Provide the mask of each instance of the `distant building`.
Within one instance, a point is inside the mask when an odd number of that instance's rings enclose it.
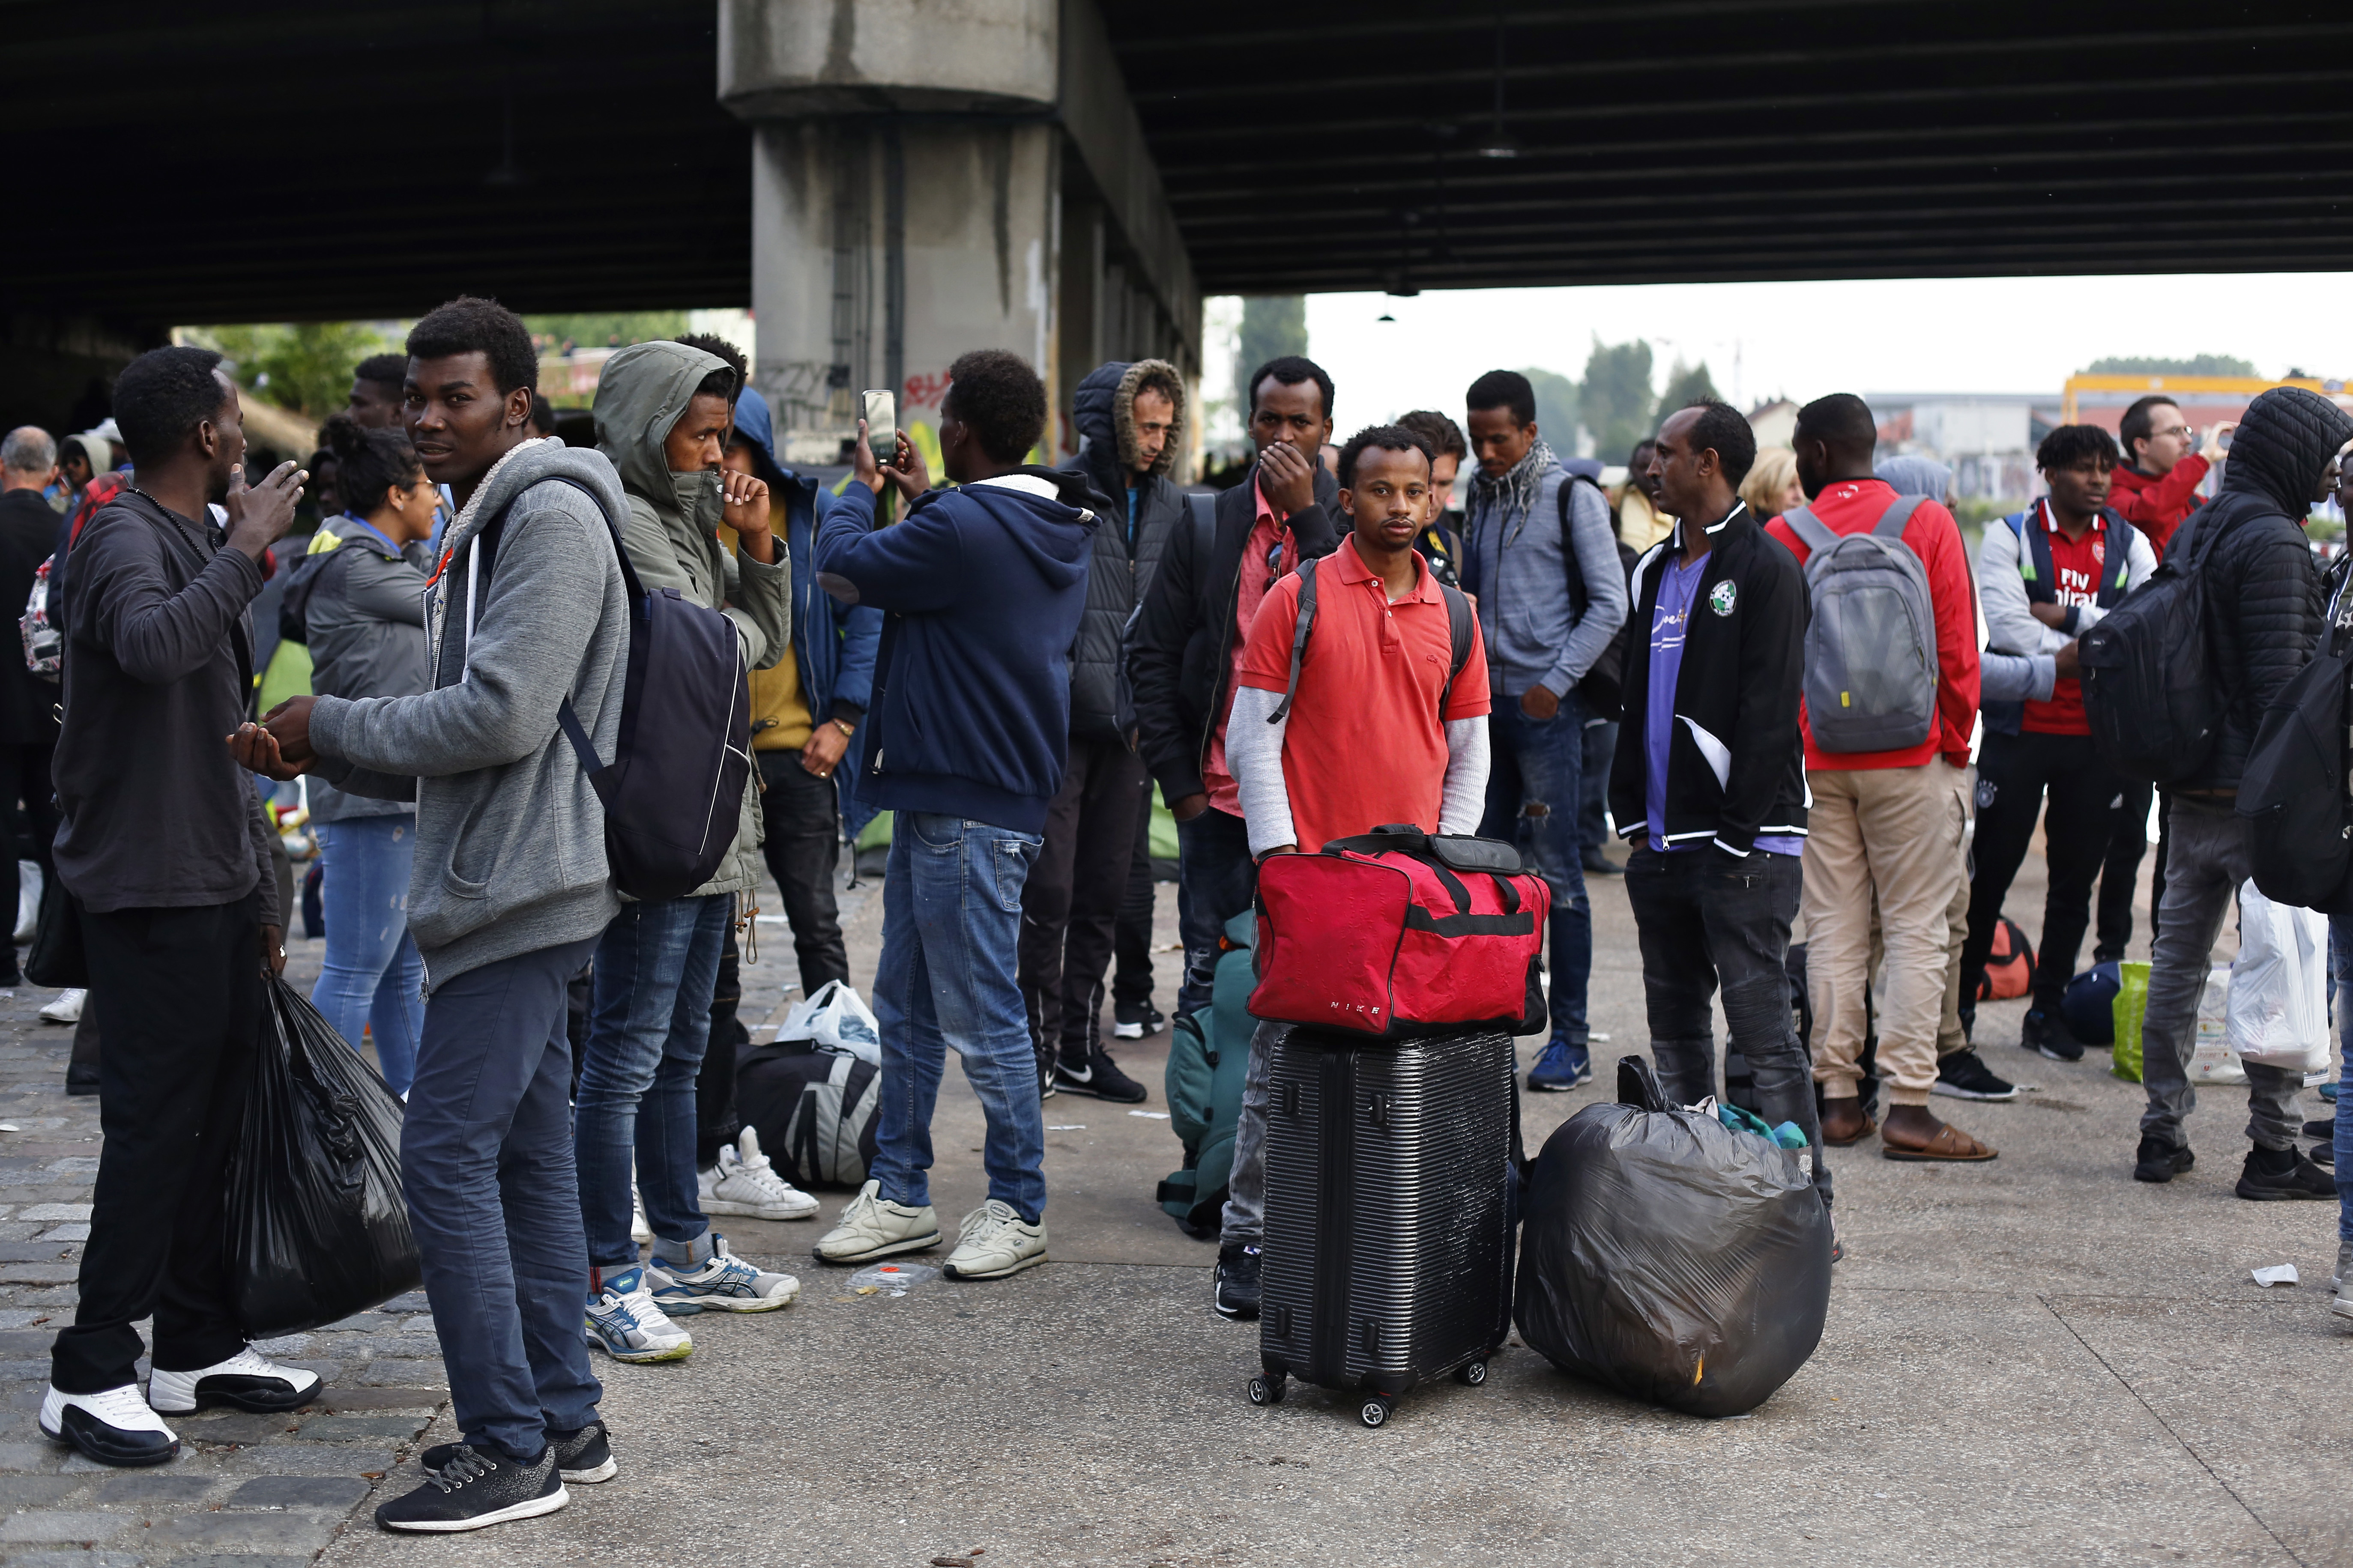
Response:
[[[2154,394],[2168,396],[2181,410],[2185,422],[2202,434],[2211,425],[2238,420],[2256,395],[2276,385],[2296,385],[2330,397],[2341,406],[2353,411],[2353,395],[2348,395],[2344,381],[2295,376],[2276,380],[2256,377],[2215,377],[2147,375],[2075,375],[2065,383],[2062,402],[2063,422],[2095,423],[2116,433],[2126,410],[2138,398]]]
[[[1965,498],[2018,500],[2035,494],[2040,488],[2032,454],[2042,437],[2059,422],[2058,400],[2043,394],[1874,394],[1864,396],[1878,425],[1880,456],[1921,455],[1944,462],[1955,470],[1957,493]]]
[[[1794,434],[1799,405],[1788,398],[1778,398],[1759,405],[1751,411],[1747,417],[1759,447],[1789,447],[1794,446]]]

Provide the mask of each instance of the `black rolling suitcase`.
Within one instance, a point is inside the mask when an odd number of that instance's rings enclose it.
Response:
[[[1299,1027],[1274,1051],[1270,1066],[1261,1344],[1263,1373],[1249,1384],[1252,1404],[1279,1403],[1289,1377],[1364,1396],[1359,1416],[1368,1427],[1383,1425],[1398,1399],[1418,1383],[1447,1373],[1477,1386],[1509,1333],[1513,1252],[1506,1197],[1513,1132],[1514,1058],[1511,1036],[1493,1031],[1379,1045]]]

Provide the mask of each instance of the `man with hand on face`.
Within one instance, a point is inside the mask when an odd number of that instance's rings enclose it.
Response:
[[[1046,388],[1028,363],[1004,351],[973,351],[953,363],[938,433],[944,467],[958,489],[932,491],[923,461],[902,436],[890,468],[878,468],[861,424],[853,483],[818,524],[819,584],[845,603],[870,604],[887,614],[854,791],[864,804],[895,811],[874,1002],[881,1050],[876,1152],[868,1180],[815,1249],[821,1262],[855,1265],[938,1246],[942,1233],[929,1200],[930,1125],[948,1049],[955,1049],[985,1113],[988,1199],[965,1217],[943,1271],[951,1279],[997,1279],[1047,1261],[1043,1130],[1038,1068],[1016,973],[1023,889],[1063,772],[1071,697],[1069,655],[1084,610],[1099,500],[1083,478],[1025,463],[1046,426]],[[888,482],[910,503],[902,521],[876,530],[873,498]]]
[[[1582,775],[1587,712],[1577,685],[1626,620],[1627,584],[1604,496],[1596,485],[1575,481],[1539,437],[1532,384],[1519,373],[1496,370],[1469,388],[1467,429],[1477,466],[1472,476],[1463,527],[1463,586],[1473,597],[1490,657],[1492,769],[1482,836],[1523,845],[1551,889],[1548,964],[1552,1035],[1525,1079],[1531,1090],[1567,1091],[1591,1079],[1587,1003],[1593,936],[1583,868]],[[1570,587],[1581,576],[1583,605]]]
[[[683,898],[624,903],[596,947],[589,1032],[575,1094],[575,1157],[588,1249],[587,1329],[592,1340],[622,1362],[668,1361],[691,1353],[691,1338],[670,1320],[707,1310],[762,1312],[787,1306],[799,1289],[793,1276],[759,1269],[731,1254],[699,1206],[696,1079],[710,1041],[710,1008],[736,895],[757,888],[761,836],[757,779],[746,778],[735,842],[711,881]],[[671,591],[727,616],[736,628],[748,668],[768,668],[786,654],[791,633],[790,563],[772,529],[765,481],[723,466],[737,375],[723,358],[679,342],[649,342],[621,350],[604,367],[593,407],[599,448],[618,475],[629,506],[622,538],[647,592]],[[640,1268],[632,1235],[631,1161],[654,1239],[650,1263]],[[729,551],[716,533],[722,521],[737,534],[738,551]]]
[[[1215,498],[1211,525],[1200,527],[1197,514],[1175,531],[1140,612],[1129,665],[1140,731],[1139,747],[1177,822],[1180,846],[1179,921],[1187,963],[1176,1015],[1185,1017],[1207,1005],[1225,922],[1251,906],[1256,879],[1237,786],[1227,763],[1228,716],[1240,665],[1261,605],[1283,575],[1336,548],[1336,483],[1317,455],[1332,433],[1333,383],[1322,368],[1307,359],[1285,355],[1259,367],[1250,380],[1250,431],[1259,457],[1248,479]]]
[[[2224,458],[2223,437],[2236,427],[2228,421],[2210,427],[2199,450],[2191,451],[2197,434],[2184,420],[2179,407],[2166,396],[2153,395],[2137,399],[2123,415],[2119,428],[2120,459],[2113,464],[2105,503],[2146,535],[2160,560],[2175,531],[2199,504],[2197,489],[2211,468]]]
[[[295,1409],[317,1393],[317,1373],[275,1365],[249,1348],[240,1330],[222,1246],[226,1160],[240,1135],[258,1034],[267,1026],[266,980],[286,963],[269,843],[253,782],[220,747],[250,700],[248,605],[262,587],[261,556],[291,525],[303,476],[289,462],[248,489],[238,393],[211,350],[172,346],[140,355],[120,375],[113,404],[136,469],[72,542],[73,571],[51,605],[66,642],[54,774],[62,819],[54,851],[56,872],[79,906],[91,990],[103,999],[102,1147],[72,1323],[56,1335],[41,1432],[108,1466],[160,1465],[179,1451],[164,1416],[222,1402],[263,1413]],[[142,1400],[134,1364],[147,1350],[134,1324],[153,1316],[153,1373]],[[213,502],[226,502],[226,530],[214,522]]]
[[[427,1008],[402,1133],[402,1181],[452,1394],[459,1441],[427,1449],[425,1484],[375,1510],[384,1528],[446,1533],[549,1512],[568,1502],[565,1482],[599,1482],[616,1473],[582,1329],[588,1270],[575,1171],[565,990],[619,909],[606,864],[603,808],[557,719],[567,700],[601,757],[617,747],[631,616],[614,531],[631,510],[614,467],[600,452],[527,437],[538,360],[523,322],[493,300],[462,297],[426,314],[409,332],[406,426],[429,479],[449,486],[460,510],[446,532],[427,610],[430,689],[405,698],[295,697],[231,740],[246,764],[282,778],[312,767],[343,791],[417,800],[417,821],[407,915],[426,973]]]
[[[1360,431],[1340,450],[1338,501],[1353,530],[1335,552],[1279,582],[1259,610],[1237,677],[1228,742],[1253,857],[1307,852],[1385,824],[1411,822],[1428,832],[1470,834],[1485,805],[1490,696],[1483,642],[1475,622],[1465,663],[1454,669],[1451,620],[1461,591],[1440,584],[1413,547],[1430,512],[1430,447],[1419,434],[1389,425]],[[1229,1202],[1225,1205],[1214,1307],[1228,1318],[1256,1318],[1260,1308],[1269,1061],[1289,1026],[1260,1022],[1252,1036],[1235,1136]],[[1285,708],[1304,574],[1316,573],[1314,616],[1296,688]]]
[[[1960,971],[1960,1007],[1965,1026],[1973,1024],[1976,1000],[2004,899],[2042,816],[2049,876],[2031,1001],[2020,1045],[2055,1061],[2079,1061],[2085,1048],[2068,1028],[2059,1008],[2090,919],[2091,888],[2132,797],[2094,749],[2079,679],[2057,678],[2048,700],[1986,704],[1976,792],[1977,818],[1968,932]],[[2036,458],[2050,493],[2027,510],[1986,527],[1977,570],[1990,649],[2014,655],[2059,655],[2157,570],[2150,542],[2105,505],[2116,454],[2114,440],[2097,426],[2055,427],[2042,442]],[[2143,795],[2131,830],[2142,834],[2147,806]]]
[[[1636,566],[1634,616],[1646,636],[1629,639],[1623,681],[1624,714],[1611,775],[1611,814],[1634,852],[1625,868],[1627,895],[1638,925],[1652,1052],[1671,1100],[1691,1104],[1717,1092],[1710,1000],[1719,987],[1731,1041],[1752,1068],[1758,1111],[1770,1125],[1793,1122],[1809,1136],[1815,1184],[1827,1203],[1831,1191],[1805,1048],[1793,1030],[1784,961],[1800,896],[1807,799],[1799,721],[1809,600],[1802,572],[1736,495],[1757,451],[1750,426],[1734,408],[1711,400],[1682,409],[1665,420],[1652,447],[1650,474],[1665,510],[1681,521]]]

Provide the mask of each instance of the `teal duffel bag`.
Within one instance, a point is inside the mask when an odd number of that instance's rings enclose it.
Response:
[[[1246,1005],[1255,982],[1251,965],[1256,914],[1246,910],[1227,923],[1224,949],[1215,970],[1211,1005],[1174,1023],[1164,1088],[1172,1128],[1184,1146],[1184,1166],[1158,1184],[1156,1196],[1161,1205],[1191,1235],[1214,1237],[1221,1225],[1250,1046],[1256,1023]]]

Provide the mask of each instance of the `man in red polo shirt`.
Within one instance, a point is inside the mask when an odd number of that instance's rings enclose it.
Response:
[[[1315,851],[1331,839],[1363,834],[1382,824],[1411,822],[1431,832],[1474,833],[1483,813],[1489,759],[1486,716],[1491,709],[1486,656],[1474,622],[1463,668],[1451,670],[1453,645],[1446,594],[1413,547],[1431,515],[1430,450],[1423,437],[1395,426],[1362,430],[1340,451],[1338,500],[1353,528],[1335,552],[1302,568],[1317,572],[1315,611],[1295,691],[1283,708],[1299,614],[1300,575],[1287,575],[1265,595],[1239,667],[1225,744],[1253,856]],[[1267,1058],[1287,1026],[1261,1023],[1254,1033],[1237,1124],[1229,1201],[1224,1211],[1217,1309],[1229,1317],[1256,1317],[1263,1205]]]
[[[1973,1023],[1975,1000],[2003,902],[2049,795],[2044,823],[2049,879],[2031,1007],[2020,1044],[2053,1060],[2078,1061],[2085,1048],[2068,1030],[2058,1010],[2089,921],[2092,883],[2120,826],[2144,832],[2146,796],[2135,807],[2120,781],[2094,754],[2078,679],[2056,679],[2048,700],[1987,704],[1977,793],[1978,818],[1968,937],[1962,952],[1961,1005],[1965,1023]],[[2042,443],[2036,458],[2050,493],[2027,510],[1987,527],[1980,548],[1979,572],[1990,649],[2015,655],[2057,655],[2156,570],[2157,557],[2147,539],[2104,504],[2117,451],[2105,431],[2093,425],[2057,426]],[[2140,814],[2126,825],[2116,819],[2129,809]]]
[[[1948,955],[1948,911],[1963,879],[1968,770],[1979,693],[1975,600],[1964,543],[1949,510],[1929,499],[1914,509],[1901,536],[1926,569],[1938,663],[1935,719],[1924,742],[1900,751],[1825,752],[1802,711],[1810,805],[1803,866],[1810,1000],[1815,1022],[1812,1068],[1824,1098],[1821,1141],[1835,1147],[1857,1142],[1875,1129],[1859,1103],[1860,1058],[1865,1037],[1872,914],[1878,908],[1886,959],[1876,1014],[1881,1070],[1893,1078],[1882,1150],[1890,1159],[1984,1160],[1995,1152],[1930,1113]],[[1898,500],[1894,489],[1873,474],[1875,423],[1862,399],[1841,393],[1815,401],[1799,411],[1795,437],[1798,476],[1813,515],[1836,535],[1868,533]],[[1811,552],[1783,517],[1767,528],[1805,565]]]

